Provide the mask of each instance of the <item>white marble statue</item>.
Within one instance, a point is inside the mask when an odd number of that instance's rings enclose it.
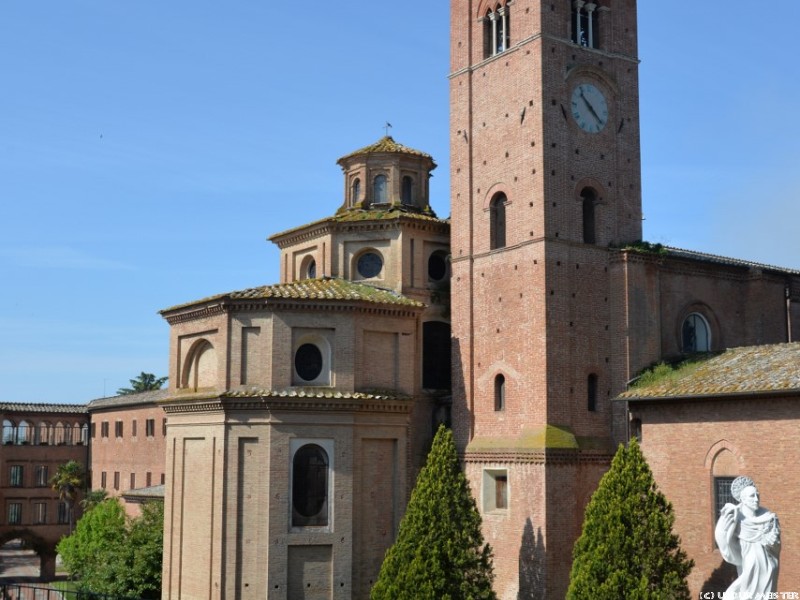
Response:
[[[715,538],[724,560],[735,565],[739,576],[728,589],[723,597],[735,600],[744,600],[769,598],[771,593],[777,592],[777,587],[780,547],[780,529],[777,517],[774,513],[760,506],[758,491],[752,479],[745,476],[739,476],[731,483],[731,494],[738,504],[725,503],[715,529]]]

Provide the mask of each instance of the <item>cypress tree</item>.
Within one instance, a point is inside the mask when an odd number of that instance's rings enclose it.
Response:
[[[387,553],[381,568],[379,577],[371,593],[372,600],[494,600],[491,550],[488,544],[484,545],[481,529],[481,519],[464,474],[460,468],[451,431],[440,425],[425,465],[419,475],[404,517],[401,522],[397,540]]]
[[[672,531],[674,516],[671,504],[657,488],[651,471],[635,438],[626,446],[620,445],[609,470],[602,478],[586,509],[582,534],[574,546],[571,579],[567,600],[620,600],[690,599],[690,595],[686,579],[694,564],[680,547],[680,540]]]

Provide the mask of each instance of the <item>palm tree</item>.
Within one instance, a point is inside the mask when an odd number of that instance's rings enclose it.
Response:
[[[59,466],[56,473],[50,480],[51,486],[53,490],[58,492],[59,496],[59,500],[66,504],[69,517],[69,531],[71,535],[73,524],[73,513],[72,509],[73,503],[83,485],[84,479],[84,470],[81,464],[71,459],[70,461]]]
[[[121,388],[117,390],[117,395],[128,395],[148,391],[161,389],[162,385],[168,380],[168,376],[157,378],[154,374],[142,372],[136,378],[130,380],[131,388]]]

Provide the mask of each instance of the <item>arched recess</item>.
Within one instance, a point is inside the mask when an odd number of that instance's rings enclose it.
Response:
[[[705,466],[709,473],[711,493],[710,504],[711,508],[710,523],[713,528],[722,508],[727,503],[736,503],[730,492],[730,484],[736,477],[743,474],[743,462],[740,454],[736,448],[726,440],[720,440],[711,447],[705,456]]]
[[[591,178],[582,178],[575,187],[574,197],[579,206],[576,211],[580,216],[580,239],[583,243],[592,244],[607,243],[602,234],[603,228],[603,207],[606,203],[605,196],[605,190],[598,180]],[[574,235],[578,237],[577,231]]]
[[[210,387],[215,387],[217,379],[217,359],[215,350],[211,343],[207,340],[201,339],[194,344],[188,353],[181,380],[181,387],[185,388],[196,389]]]
[[[3,429],[2,440],[3,444],[12,444],[15,442],[16,434],[16,426],[13,421],[4,418],[3,423]]]

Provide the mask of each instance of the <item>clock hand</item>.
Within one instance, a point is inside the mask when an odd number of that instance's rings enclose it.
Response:
[[[580,93],[581,98],[598,123],[602,123],[602,119],[600,118],[592,105],[584,95],[582,89]]]

